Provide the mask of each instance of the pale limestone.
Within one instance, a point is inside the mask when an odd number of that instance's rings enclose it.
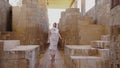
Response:
[[[102,64],[101,58],[99,57],[93,57],[89,56],[91,57],[86,56],[88,57],[78,56],[71,56],[71,66],[70,64],[71,68],[102,68],[103,65]]]
[[[110,45],[110,41],[107,41],[98,40],[94,41],[91,41],[91,46],[94,48],[98,48],[105,49],[109,49]]]

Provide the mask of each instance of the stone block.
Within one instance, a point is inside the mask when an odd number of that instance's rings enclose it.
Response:
[[[91,56],[98,56],[98,50],[94,48],[93,48],[89,45],[66,45],[64,50],[65,52],[65,63],[67,66],[72,65],[70,64],[71,60],[70,56],[84,56],[82,57]],[[68,68],[69,68],[70,67],[68,67]]]
[[[4,57],[2,61],[3,61],[3,64],[4,68],[8,67],[11,68],[18,68],[23,67],[19,65],[23,63],[24,63],[23,66],[25,68],[37,68],[39,65],[39,46],[37,45],[21,45],[23,46],[18,46],[8,51],[5,51]]]
[[[110,41],[110,35],[102,35],[101,38],[102,41]]]
[[[65,55],[72,56],[97,56],[98,54],[98,50],[95,48],[93,48],[89,45],[66,45],[64,51],[65,49]]]
[[[86,57],[80,56],[71,56],[71,63],[70,68],[102,68],[103,64],[102,66],[102,61],[100,57],[93,57],[89,56],[91,57],[87,56]]]
[[[18,46],[20,46],[20,40],[3,40],[4,44],[3,43],[4,47],[4,51],[8,51]]]
[[[105,49],[109,49],[110,45],[110,41],[103,41],[100,40],[96,41],[91,41],[91,46],[94,48],[98,48]]]
[[[79,35],[78,33],[79,40],[78,38],[79,42],[78,40],[79,44],[85,45],[90,44],[90,42],[94,40],[98,40],[102,37],[100,36],[104,34],[104,26],[100,25],[95,25],[89,24],[91,25],[81,25],[83,26],[79,25],[78,26],[79,31],[78,29]]]

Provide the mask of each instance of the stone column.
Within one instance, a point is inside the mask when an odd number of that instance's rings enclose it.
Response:
[[[77,8],[77,4],[78,0],[75,0],[74,4],[74,8]]]
[[[114,25],[116,26],[112,26],[111,29],[111,39],[110,43],[111,41],[110,50],[110,58],[111,64],[111,68],[120,68],[120,61],[119,63],[120,59],[119,60],[120,56],[120,38],[119,40],[120,36],[120,31],[119,33],[120,29],[120,25]]]
[[[86,5],[85,1],[86,3],[86,0],[81,0],[81,15],[85,16],[83,15],[85,15],[85,12],[86,8],[85,10]]]

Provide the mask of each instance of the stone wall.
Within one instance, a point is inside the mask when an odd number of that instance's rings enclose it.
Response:
[[[116,6],[115,8],[111,9],[111,14],[110,19],[111,17],[110,21],[110,25],[120,25],[120,5]]]
[[[40,6],[38,0],[23,0],[23,4],[22,7],[13,7],[13,25],[14,39],[18,39],[21,40],[21,44],[37,44],[41,45],[41,48],[41,49],[45,49],[43,48],[42,47],[44,47],[47,39],[48,25],[48,21],[47,8],[46,6],[42,7],[44,6]]]
[[[120,59],[120,25],[114,25],[116,26],[112,26],[111,31],[111,39],[110,52],[110,56],[111,68],[120,68],[120,61],[119,63]]]
[[[110,0],[96,0],[96,5],[85,14],[88,16],[92,16],[94,19],[95,23],[105,25],[106,33],[107,34],[111,33],[110,32],[110,28],[109,24],[110,18]]]
[[[104,32],[104,27],[103,25],[95,24],[94,23],[92,17],[88,16],[81,16],[78,8],[69,8],[68,10],[67,8],[65,12],[62,12],[60,20],[59,27],[61,34],[63,38],[63,42],[64,40],[65,44],[70,45],[77,45],[81,44],[85,45],[90,44],[90,41],[95,40],[99,40],[102,34],[103,36]]]
[[[112,26],[111,29],[111,43],[110,50],[111,64],[111,68],[120,68],[120,61],[119,63],[120,59],[120,55],[119,57],[120,53],[120,5],[118,6],[114,7],[116,8],[111,9],[111,16],[110,25]]]

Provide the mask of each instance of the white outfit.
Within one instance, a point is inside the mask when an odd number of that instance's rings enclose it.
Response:
[[[57,50],[57,47],[59,39],[59,30],[57,28],[53,27],[50,31],[50,40],[49,38],[50,42],[49,49],[53,50]]]
[[[64,68],[62,67],[63,65],[63,61],[61,57],[60,53],[57,48],[58,43],[59,39],[59,30],[58,29],[53,27],[50,31],[51,32],[50,37],[50,41],[49,39],[50,44],[48,50],[47,50],[43,59],[45,60],[43,61],[42,59],[40,62],[40,68],[50,68],[51,64],[51,54],[55,54],[55,60],[54,65],[55,63],[55,68]]]

